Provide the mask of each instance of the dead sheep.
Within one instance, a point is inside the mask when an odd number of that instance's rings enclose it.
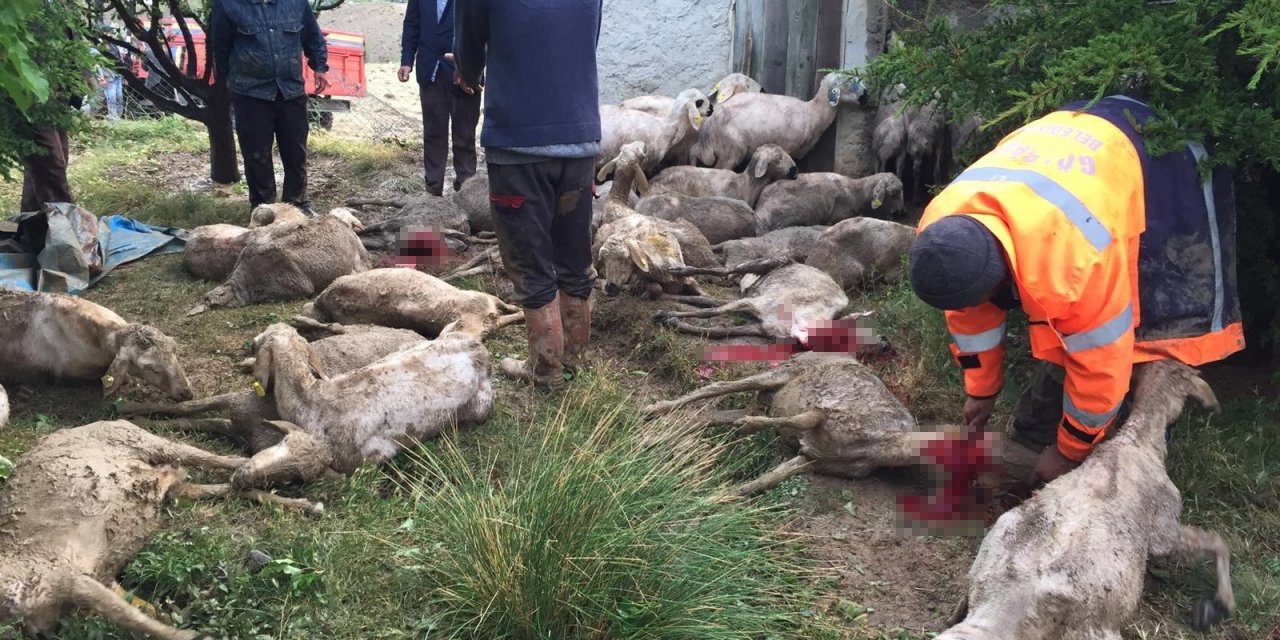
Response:
[[[1207,558],[1215,561],[1217,589],[1200,601],[1192,613],[1195,626],[1202,631],[1233,613],[1235,604],[1230,576],[1230,551],[1218,533],[1180,524],[1181,495],[1166,472],[1166,429],[1181,413],[1188,396],[1213,409],[1218,405],[1210,388],[1192,369],[1169,360],[1137,365],[1132,413],[1115,434],[1101,442],[1078,468],[1048,483],[1027,501],[1000,516],[984,538],[969,572],[967,606],[960,609],[963,619],[938,636],[938,640],[1028,640],[1046,638],[1117,640],[1137,613],[1150,557]]]
[[[383,268],[338,278],[311,303],[304,306],[304,314],[320,322],[333,322],[345,324],[370,324],[411,330],[431,339],[449,332],[460,332],[480,339],[501,328],[522,321],[523,313],[520,308],[486,293],[459,289],[433,276],[415,270],[402,268]]]
[[[20,457],[0,496],[0,625],[20,621],[23,631],[31,635],[56,634],[60,619],[77,609],[88,609],[123,630],[163,640],[193,640],[206,636],[193,631],[179,630],[150,618],[119,595],[123,590],[111,586],[125,565],[162,526],[161,508],[167,498],[223,495],[232,492],[229,485],[194,485],[186,483],[181,465],[210,470],[235,470],[247,462],[244,458],[221,456],[155,436],[128,422],[113,421],[60,430],[44,437]],[[253,498],[318,512],[312,504],[252,491]]]
[[[0,430],[7,426],[10,413],[10,409],[7,395],[3,386],[0,386]]]
[[[694,198],[672,195],[657,195],[642,199],[636,205],[636,212],[642,215],[669,220],[686,220],[700,231],[707,241],[713,244],[756,235],[756,214],[745,202],[731,198]]]
[[[487,175],[476,175],[466,181],[462,186],[453,196],[453,201],[456,207],[466,218],[471,233],[490,232],[495,232],[496,228],[492,218],[492,206],[490,201],[489,182]]]
[[[593,210],[593,227],[598,228],[622,217],[636,213],[631,204],[632,193],[637,193],[644,197],[651,189],[643,168],[648,156],[648,147],[644,141],[634,141],[621,146],[616,155],[611,158],[598,169],[597,180],[603,181],[607,175],[612,174],[612,182],[598,216]]]
[[[203,312],[206,308],[239,307],[260,302],[296,300],[313,296],[341,276],[366,271],[369,267],[369,257],[353,229],[336,216],[326,215],[298,222],[272,225],[253,235],[239,256],[232,272],[225,283],[206,294],[202,304],[191,310],[188,315]]]
[[[804,342],[810,329],[831,322],[846,308],[850,301],[841,287],[827,274],[813,267],[792,262],[786,258],[774,257],[725,269],[678,269],[675,273],[688,275],[699,274],[725,276],[745,274],[741,284],[742,298],[728,302],[699,297],[673,299],[705,308],[688,311],[673,311],[661,310],[655,313],[654,319],[682,332],[709,337],[759,337],[777,339],[794,339]],[[756,319],[754,323],[730,327],[705,327],[684,322],[683,318],[710,318],[744,312]]]
[[[396,247],[402,233],[411,228],[432,229],[446,233],[446,240],[453,250],[462,250],[463,245],[449,236],[459,236],[464,237],[471,233],[471,229],[468,218],[455,199],[431,195],[427,195],[407,201],[396,214],[383,222],[367,226],[358,233],[365,249],[378,251],[391,249]]]
[[[787,96],[758,93],[741,94],[719,106],[703,126],[691,151],[691,157],[697,165],[725,169],[737,169],[758,148],[767,144],[779,145],[791,158],[801,159],[810,151],[834,120],[838,106],[843,103],[864,103],[867,97],[866,89],[859,80],[845,77],[832,72],[823,78],[814,97],[807,101]]]
[[[131,380],[138,379],[176,399],[185,400],[193,397],[191,386],[178,359],[176,341],[152,326],[128,322],[109,309],[83,299],[61,294],[21,292],[0,288],[0,384],[26,385],[44,381],[101,381],[105,397],[115,394]]]
[[[779,181],[792,180],[798,176],[798,169],[792,157],[781,147],[771,144],[763,144],[752,152],[750,161],[744,172],[738,173],[728,169],[713,169],[683,166],[666,169],[650,181],[652,195],[670,194],[694,197],[724,197],[737,199],[754,208],[762,193],[768,186]]]
[[[675,99],[669,112],[661,117],[640,111],[605,104],[600,109],[602,135],[596,169],[600,171],[606,163],[617,156],[624,145],[635,142],[643,142],[648,153],[642,164],[642,169],[649,174],[668,156],[670,150],[691,147],[703,122],[711,113],[711,101],[698,89],[689,89],[680,93]]]
[[[817,238],[828,227],[822,226],[806,226],[802,227],[789,227],[772,231],[760,236],[731,240],[712,246],[716,253],[722,256],[724,265],[731,268],[747,262],[773,256],[787,257],[797,262],[804,262]]]
[[[617,295],[625,290],[656,298],[662,294],[701,295],[701,290],[692,278],[673,276],[673,269],[686,266],[680,240],[672,229],[673,223],[632,212],[602,226],[596,236],[593,248],[597,272],[603,277],[605,294]]]
[[[901,275],[902,261],[915,235],[914,228],[894,222],[872,218],[859,217],[841,221],[827,229],[815,240],[805,263],[825,272],[847,291],[853,290],[873,281],[883,279],[893,282]]]
[[[649,417],[664,414],[696,402],[740,392],[756,391],[768,405],[768,417],[752,417],[744,410],[717,412],[710,422],[737,425],[741,434],[776,429],[797,449],[799,454],[736,491],[743,496],[768,489],[791,476],[806,473],[858,479],[879,468],[912,466],[921,463],[920,447],[946,433],[919,431],[915,419],[869,367],[847,354],[806,352],[793,356],[776,368],[738,380],[715,382],[676,399],[654,403],[642,409]]]
[[[839,173],[805,173],[792,181],[781,181],[770,185],[764,189],[755,208],[757,229],[760,234],[790,226],[829,225],[856,216],[892,217],[902,212],[904,207],[902,182],[892,173],[880,173],[862,178],[850,178]]]
[[[289,324],[270,325],[255,341],[259,345],[255,357],[254,378],[264,393],[271,395],[280,417],[322,440],[331,453],[331,468],[341,473],[351,473],[364,462],[379,464],[391,459],[403,448],[434,437],[449,428],[484,423],[493,409],[490,353],[476,337],[460,331],[447,331],[437,338],[391,354],[367,366],[330,377],[319,372],[312,347]],[[278,482],[282,460],[287,471],[303,463],[288,460],[292,454],[287,441],[258,453],[237,475],[242,486],[258,486],[268,478]]]
[[[192,229],[186,239],[183,258],[184,269],[199,279],[221,282],[225,280],[233,270],[237,259],[253,234],[268,226],[304,220],[305,216],[293,205],[260,205],[254,211],[249,228],[226,224],[205,225]],[[363,230],[363,225],[348,208],[336,208],[327,213],[344,221],[355,231]],[[278,216],[279,210],[289,212]]]

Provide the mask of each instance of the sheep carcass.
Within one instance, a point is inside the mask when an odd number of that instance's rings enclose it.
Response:
[[[708,242],[718,244],[726,241],[756,235],[755,215],[751,207],[741,200],[719,197],[702,198],[673,195],[657,195],[641,199],[636,208],[637,213],[670,221],[685,220],[699,229]]]
[[[676,269],[675,273],[686,275],[696,274],[724,276],[746,274],[741,283],[743,298],[726,303],[702,297],[672,298],[695,305],[712,307],[683,312],[661,310],[655,313],[654,319],[683,332],[710,337],[761,337],[777,339],[793,338],[803,343],[807,342],[809,329],[831,322],[850,302],[841,287],[827,274],[813,267],[795,263],[786,258],[774,257],[725,269]],[[684,322],[681,318],[710,318],[740,312],[756,317],[757,323],[731,327],[703,327]]]
[[[915,235],[913,227],[881,219],[860,217],[842,221],[825,230],[813,244],[805,263],[826,273],[846,290],[853,290],[873,279],[894,279],[900,276],[902,261]]]
[[[0,383],[19,385],[44,380],[101,380],[106,397],[115,393],[132,378],[137,378],[177,399],[190,399],[193,394],[186,375],[178,360],[176,341],[151,326],[127,322],[111,310],[83,299],[60,294],[21,292],[0,288]]]
[[[272,225],[253,235],[237,259],[235,267],[225,283],[206,294],[203,304],[192,309],[187,315],[198,314],[207,308],[238,307],[264,301],[284,301],[311,297],[341,276],[364,271],[369,268],[369,258],[359,238],[348,223],[336,216],[326,215],[298,222]]]
[[[618,156],[623,146],[633,142],[643,142],[647,151],[646,157],[642,162],[642,169],[649,174],[668,157],[669,152],[691,145],[704,120],[711,112],[711,101],[698,89],[690,89],[680,93],[676,98],[669,113],[662,117],[654,116],[644,112],[605,104],[600,109],[602,135],[596,170],[601,170],[607,162]],[[678,158],[672,158],[672,162],[678,162]]]
[[[490,232],[496,232],[492,215],[492,205],[490,201],[489,179],[486,175],[480,174],[468,179],[454,195],[452,199],[455,206],[466,218],[471,233]]]
[[[483,292],[461,290],[433,276],[412,269],[386,268],[371,270],[337,279],[312,302],[304,306],[304,314],[318,321],[348,324],[369,324],[412,330],[431,339],[448,332],[460,332],[481,339],[493,331],[523,320],[522,309]]]
[[[861,478],[878,468],[911,466],[921,463],[920,450],[924,444],[950,436],[946,429],[933,432],[917,431],[916,420],[870,369],[848,354],[804,352],[765,372],[734,381],[715,382],[677,399],[655,403],[642,409],[648,416],[663,414],[695,402],[740,392],[757,391],[769,401],[768,417],[750,417],[745,410],[717,412],[710,422],[735,424],[746,434],[775,428],[797,445],[800,454],[737,490],[742,495],[762,491],[799,472],[842,477]]]
[[[197,278],[213,281],[224,281],[234,269],[237,258],[254,233],[265,227],[304,220],[305,216],[292,205],[260,205],[254,211],[249,228],[226,224],[205,225],[192,229],[184,245],[184,268]],[[343,220],[355,231],[359,231],[364,227],[350,210],[345,208],[335,208],[327,214]]]
[[[244,458],[221,456],[155,436],[128,422],[114,421],[61,430],[44,437],[20,458],[0,497],[0,625],[21,620],[22,627],[29,634],[47,634],[56,631],[60,618],[76,608],[87,608],[124,630],[164,640],[192,640],[207,636],[191,631],[181,631],[146,616],[109,587],[124,566],[161,526],[161,507],[166,497],[200,497],[230,493],[229,485],[189,485],[179,464],[211,470],[234,470],[247,462]],[[250,492],[255,499],[316,511],[320,508],[303,501],[285,499],[259,492]]]
[[[380,223],[369,225],[358,232],[365,249],[378,251],[394,248],[405,231],[413,228],[432,229],[442,233],[451,250],[458,251],[465,249],[465,244],[458,238],[464,238],[472,232],[468,218],[454,198],[429,195],[407,201],[394,216]]]
[[[332,455],[332,469],[349,474],[365,461],[379,464],[390,459],[403,448],[434,437],[446,428],[484,423],[493,407],[490,355],[485,347],[473,336],[457,331],[446,332],[436,339],[396,352],[363,368],[327,378],[317,372],[311,346],[290,325],[273,324],[259,337],[253,376],[264,392],[272,395],[277,412],[288,422],[302,427],[325,443]],[[238,475],[246,486],[258,486],[261,477],[279,478],[281,461],[290,457],[288,441],[259,453]]]
[[[0,430],[7,426],[10,413],[10,409],[7,395],[3,386],[0,386]]]
[[[1207,384],[1185,365],[1166,360],[1136,366],[1133,411],[1114,436],[1100,443],[1080,467],[1052,481],[1025,502],[1002,515],[986,535],[970,570],[966,617],[939,636],[937,640],[1029,640],[1047,638],[1074,640],[1117,640],[1137,611],[1149,557],[1213,558],[1216,562],[1217,590],[1198,604],[1192,619],[1202,630],[1231,614],[1235,604],[1230,580],[1229,549],[1217,533],[1180,524],[1181,497],[1166,471],[1166,428],[1179,416],[1188,396],[1208,407],[1217,407],[1215,398]]]
[[[765,144],[752,151],[750,162],[744,172],[739,173],[726,169],[716,169],[692,167],[673,167],[665,170],[650,182],[652,195],[669,194],[697,197],[726,197],[741,200],[754,208],[766,187],[778,181],[795,179],[799,172],[794,161],[783,148],[772,144]]]
[[[728,267],[734,267],[744,263],[772,256],[783,256],[798,262],[804,262],[815,241],[827,227],[823,226],[806,226],[804,227],[789,227],[772,231],[760,236],[727,241],[713,246],[714,251],[723,256],[723,263]]]
[[[786,96],[757,93],[742,94],[717,107],[714,114],[703,126],[690,155],[697,164],[722,169],[736,169],[759,147],[769,143],[779,145],[792,158],[799,159],[805,156],[835,119],[838,104],[852,102],[866,102],[867,92],[860,81],[832,73],[824,77],[813,99],[806,101]]]
[[[903,211],[903,187],[898,177],[891,173],[879,173],[863,178],[851,178],[835,173],[806,173],[791,181],[777,182],[765,188],[755,208],[755,215],[759,234],[791,226],[818,225],[829,225],[851,217],[871,215],[887,218]]]

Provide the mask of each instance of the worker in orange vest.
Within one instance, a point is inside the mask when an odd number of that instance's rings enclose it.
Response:
[[[1205,181],[1196,169],[1206,150],[1196,142],[1159,157],[1149,153],[1137,127],[1155,117],[1148,105],[1125,96],[1110,96],[1090,105],[1074,103],[1016,130],[954,180],[926,207],[909,254],[911,287],[923,301],[942,310],[953,339],[952,352],[965,377],[964,421],[973,430],[986,426],[1003,385],[1007,312],[1020,306],[1027,314],[1032,355],[1043,363],[1016,409],[1007,459],[1034,460],[1030,483],[1046,482],[1076,467],[1122,418],[1134,363],[1170,358],[1195,366],[1221,359],[1243,348],[1244,340],[1235,288],[1235,213],[1229,172],[1220,167]]]

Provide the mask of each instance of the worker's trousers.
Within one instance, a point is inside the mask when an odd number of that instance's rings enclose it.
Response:
[[[33,141],[44,152],[23,157],[24,179],[20,205],[22,212],[40,211],[46,203],[74,203],[67,175],[69,156],[69,139],[67,130],[44,128],[33,131]]]
[[[441,68],[437,70],[435,81],[420,84],[420,100],[422,109],[424,174],[427,192],[436,195],[442,195],[449,144],[452,132],[453,165],[455,172],[454,185],[455,191],[467,180],[476,174],[477,164],[476,134],[482,103],[480,89],[469,95],[454,84]]]
[[[272,151],[274,143],[278,143],[280,156],[284,171],[283,201],[307,209],[307,145],[309,130],[307,99],[306,95],[290,100],[279,96],[274,101],[233,94],[236,130],[243,158],[245,175],[251,207],[276,202],[277,191]]]
[[[1063,402],[1065,370],[1062,366],[1049,362],[1039,362],[1030,382],[1015,406],[1013,425],[1013,440],[1037,452],[1056,443],[1059,426],[1063,419]],[[1127,395],[1113,424],[1112,431],[1127,418],[1131,399]]]

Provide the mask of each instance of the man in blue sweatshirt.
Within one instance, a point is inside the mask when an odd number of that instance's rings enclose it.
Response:
[[[529,345],[528,360],[503,359],[500,372],[544,387],[562,384],[564,367],[578,367],[589,337],[592,286],[590,221],[592,209],[593,169],[601,135],[596,57],[602,0],[457,0],[455,32],[456,82],[466,91],[486,75],[485,120],[480,140],[486,151],[492,206],[503,263],[514,284],[516,301],[524,308]]]
[[[415,66],[422,110],[425,179],[427,192],[442,196],[451,122],[455,176],[453,184],[455,192],[477,171],[476,132],[481,106],[480,90],[467,91],[453,83],[455,67],[451,55],[454,39],[455,0],[409,0],[403,24],[401,66],[398,73],[400,82],[407,82]]]

